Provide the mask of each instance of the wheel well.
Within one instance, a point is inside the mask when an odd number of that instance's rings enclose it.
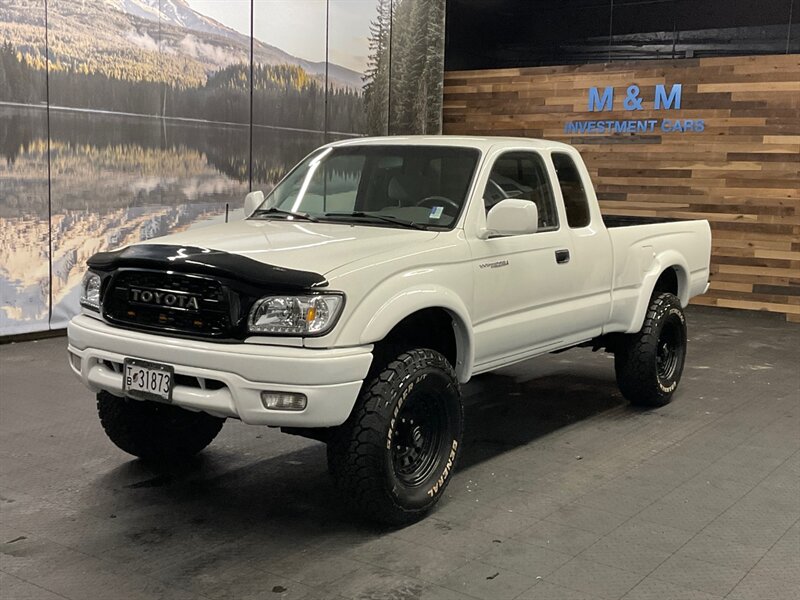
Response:
[[[678,275],[675,267],[669,267],[660,275],[653,289],[653,296],[658,295],[656,294],[667,292],[679,297],[679,284]]]
[[[394,354],[413,348],[428,348],[437,351],[443,355],[454,368],[457,364],[458,354],[458,346],[454,329],[453,318],[449,312],[442,308],[427,308],[411,314],[395,325],[385,338],[376,344],[376,352],[386,354]],[[390,359],[394,357],[387,356],[383,358]]]

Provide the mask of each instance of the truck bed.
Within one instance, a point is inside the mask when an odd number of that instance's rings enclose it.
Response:
[[[640,315],[641,311],[642,286],[651,288],[655,283],[654,279],[668,266],[675,266],[678,277],[681,302],[685,305],[691,297],[704,293],[709,276],[709,263],[711,240],[709,224],[704,220],[676,219],[656,217],[611,216],[604,219],[610,238],[613,259],[612,314],[607,331],[636,332],[641,325]]]

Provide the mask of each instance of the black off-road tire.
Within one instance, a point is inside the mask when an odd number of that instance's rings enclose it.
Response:
[[[637,333],[624,336],[615,351],[615,365],[616,377],[619,388],[625,398],[635,405],[651,407],[660,407],[670,402],[680,380],[685,360],[687,343],[686,320],[679,299],[671,293],[658,293],[652,298],[641,330]]]
[[[373,368],[347,421],[333,432],[328,442],[328,465],[336,487],[367,518],[384,524],[401,525],[416,521],[423,517],[441,498],[460,455],[463,431],[463,409],[458,380],[452,366],[440,353],[427,349],[415,349],[400,354],[383,368],[379,365]]]
[[[225,420],[202,412],[192,412],[176,406],[156,402],[117,397],[107,392],[103,391],[97,394],[97,408],[102,426],[110,440],[123,451],[148,461],[173,462],[187,459],[204,449],[219,434]]]

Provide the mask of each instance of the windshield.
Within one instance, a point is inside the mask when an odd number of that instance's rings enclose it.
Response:
[[[275,218],[332,221],[396,227],[433,228],[452,228],[461,212],[479,156],[478,149],[441,146],[374,145],[325,148],[313,154],[296,167],[267,197],[252,218]]]

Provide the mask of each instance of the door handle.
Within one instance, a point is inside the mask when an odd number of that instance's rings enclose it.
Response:
[[[567,264],[570,260],[570,253],[568,249],[562,249],[560,250],[556,250],[555,253],[556,262],[559,264]]]

